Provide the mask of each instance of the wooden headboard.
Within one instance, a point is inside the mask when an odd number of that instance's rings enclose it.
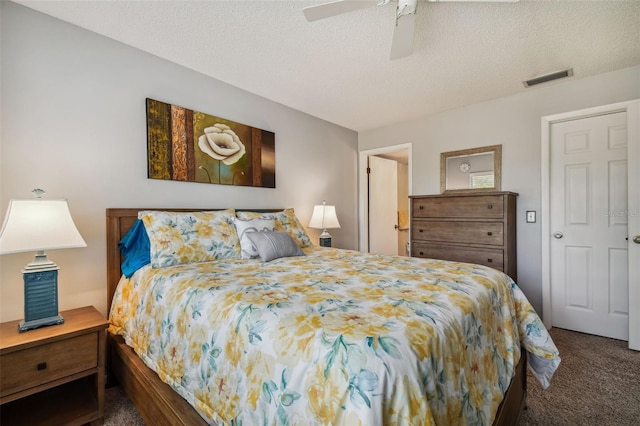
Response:
[[[106,208],[106,214],[107,236],[107,315],[109,314],[113,297],[119,281],[122,275],[121,268],[122,259],[118,244],[122,238],[134,224],[138,217],[138,212],[144,210],[155,210],[180,212],[201,211],[214,211],[222,209],[184,208],[185,209],[167,208]],[[239,209],[236,211],[267,212],[274,212],[281,211],[284,209]]]

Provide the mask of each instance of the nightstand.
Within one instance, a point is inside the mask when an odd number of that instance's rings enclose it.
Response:
[[[105,360],[106,330],[109,323],[93,306],[61,312],[64,324],[40,328],[22,333],[17,332],[19,320],[0,324],[0,418],[3,426],[16,425],[80,425],[88,423],[95,425],[102,424],[104,414]]]

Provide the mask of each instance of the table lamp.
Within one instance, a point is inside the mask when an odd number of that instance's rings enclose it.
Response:
[[[331,236],[326,229],[341,228],[336,213],[335,206],[327,205],[325,201],[323,201],[323,205],[315,205],[309,225],[310,228],[319,229],[323,230],[319,238],[319,244],[323,247],[331,247]]]
[[[86,243],[75,226],[66,200],[45,200],[41,198],[44,190],[36,189],[32,191],[37,197],[32,200],[10,200],[9,205],[0,234],[0,254],[6,254],[36,251],[35,259],[23,269],[24,289],[24,305],[25,319],[18,324],[20,332],[45,326],[64,323],[64,319],[58,313],[58,266],[47,258],[44,250],[49,250],[80,247],[86,247]]]

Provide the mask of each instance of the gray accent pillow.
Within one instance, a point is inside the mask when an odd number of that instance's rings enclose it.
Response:
[[[234,219],[234,224],[239,238],[241,249],[241,258],[246,259],[255,258],[259,256],[257,249],[252,241],[246,235],[253,232],[270,231],[275,231],[275,219],[263,218],[246,219],[236,218]]]
[[[267,262],[281,257],[304,256],[304,254],[302,250],[287,232],[270,232],[250,232],[245,235],[253,242],[262,261]]]

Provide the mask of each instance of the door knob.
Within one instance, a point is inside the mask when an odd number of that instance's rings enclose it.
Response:
[[[640,235],[637,235],[633,237],[633,242],[637,244],[640,244]]]
[[[563,237],[563,233],[561,232],[556,232],[552,235],[557,239],[559,239]]]

